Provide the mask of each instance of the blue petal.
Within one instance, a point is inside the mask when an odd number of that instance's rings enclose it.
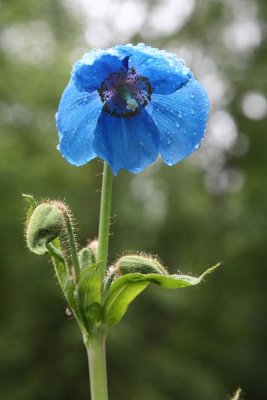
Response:
[[[118,118],[110,116],[107,112],[103,111],[99,119],[95,132],[95,138],[93,143],[93,147],[96,154],[107,162],[110,166],[114,175],[116,175],[120,169],[125,169],[137,174],[142,171],[157,158],[158,152],[158,130],[151,118],[144,109],[141,113],[130,118]]]
[[[151,84],[154,93],[163,94],[170,94],[176,91],[192,77],[192,73],[189,68],[186,67],[183,60],[179,59],[173,54],[166,51],[162,51],[140,44],[136,46],[127,45],[119,47],[120,52],[124,50],[125,54],[129,56],[129,68],[134,68],[138,74],[147,77]]]
[[[125,68],[123,61],[124,56],[113,48],[106,50],[99,50],[95,49],[88,53],[84,55],[82,59],[76,63],[75,63],[72,74],[72,78],[75,84],[80,91],[86,91],[90,92],[98,89],[103,80],[107,78],[111,73],[118,72],[120,69]]]
[[[162,95],[154,94],[151,101],[146,109],[149,112],[158,128],[160,136],[159,151],[166,164],[172,165],[183,159],[192,153],[200,146],[205,130],[209,106],[209,100],[205,90],[198,81],[192,79],[180,89],[171,95]]]
[[[79,92],[73,82],[71,81],[63,93],[56,118],[57,127],[59,134],[59,141],[58,149],[67,161],[74,165],[79,166],[84,164],[96,157],[92,147],[93,136],[99,115],[100,115],[103,103],[101,101],[97,91],[89,93],[85,92]]]

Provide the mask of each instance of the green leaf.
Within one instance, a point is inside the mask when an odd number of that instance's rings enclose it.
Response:
[[[65,282],[63,289],[64,294],[70,308],[77,314],[77,305],[75,297],[75,286],[73,280],[69,279]]]
[[[99,274],[98,269],[98,265],[94,264],[81,270],[80,276],[77,285],[77,297],[80,309],[84,319],[88,327],[91,327],[92,323],[98,322],[99,316],[99,311],[95,312],[97,306],[90,307],[95,304],[101,305],[102,295],[102,283]]]
[[[102,317],[102,307],[99,303],[95,302],[88,307],[88,309],[87,314],[90,320],[92,320],[96,322],[97,323],[101,321]]]
[[[129,305],[134,299],[139,294],[151,283],[154,283],[168,289],[174,289],[196,285],[200,283],[206,275],[214,271],[219,265],[218,264],[206,270],[200,277],[194,277],[186,275],[162,275],[153,273],[149,274],[133,273],[124,275],[118,278],[111,286],[108,292],[104,306],[104,321],[110,326],[112,326],[119,322],[126,312]]]
[[[126,312],[129,305],[149,284],[149,282],[143,282],[141,281],[137,282],[125,279],[121,282],[121,277],[113,284],[115,285],[119,280],[120,282],[116,286],[115,290],[113,290],[111,296],[109,293],[104,307],[104,321],[108,324],[106,325],[112,326],[119,322]],[[124,275],[122,278],[125,278],[129,275]],[[140,274],[128,274],[131,275],[142,275]]]

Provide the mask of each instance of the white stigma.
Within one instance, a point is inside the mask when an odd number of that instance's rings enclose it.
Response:
[[[130,111],[134,111],[133,112],[138,108],[138,104],[136,100],[133,98],[129,96],[127,96],[126,103],[127,104],[126,109]]]

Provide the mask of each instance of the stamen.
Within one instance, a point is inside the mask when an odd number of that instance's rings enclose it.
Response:
[[[126,107],[127,110],[135,112],[138,107],[138,104],[136,100],[128,95],[126,99],[127,106]]]
[[[111,115],[115,117],[120,117],[129,118],[139,113],[148,103],[151,99],[152,89],[149,81],[147,77],[137,75],[134,68],[127,70],[126,68],[122,68],[119,72],[110,74],[101,84],[98,91],[101,99],[104,104],[103,109]]]

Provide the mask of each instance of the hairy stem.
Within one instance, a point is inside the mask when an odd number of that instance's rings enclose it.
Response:
[[[99,269],[101,277],[104,278],[106,270],[107,265],[108,249],[109,237],[110,217],[111,205],[112,183],[112,173],[107,163],[104,163],[104,167],[102,185],[100,212],[100,214],[98,240],[99,241],[98,246],[97,261],[99,264]]]
[[[106,359],[105,344],[106,336],[104,331],[99,328],[84,340],[87,350],[89,366],[90,383],[91,391],[91,400],[108,400],[106,365]],[[111,202],[112,186],[112,173],[107,163],[104,163],[104,168],[102,182],[102,186],[100,210],[99,228],[98,237],[98,248],[96,260],[99,266],[99,275],[102,283],[104,279],[106,271],[108,254],[109,233],[110,221]]]
[[[76,282],[79,278],[80,272],[79,260],[78,257],[77,248],[74,231],[71,223],[69,215],[66,212],[65,219],[66,223],[66,227],[68,235],[70,247],[71,256],[74,270]]]

